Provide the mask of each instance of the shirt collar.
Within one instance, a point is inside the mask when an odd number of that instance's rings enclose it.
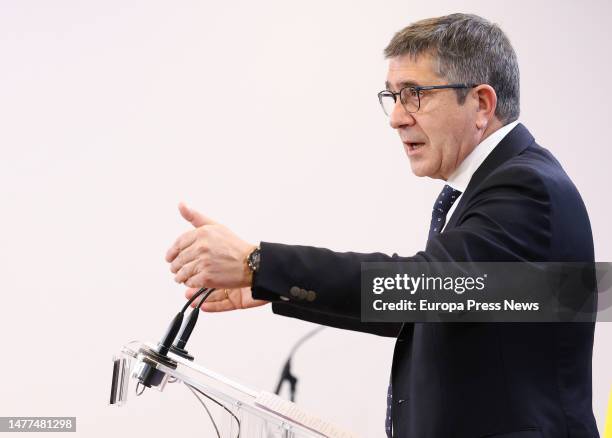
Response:
[[[446,183],[453,188],[462,192],[465,191],[473,175],[488,156],[501,141],[520,121],[514,121],[504,126],[491,134],[480,143],[473,150],[454,171],[447,180]]]

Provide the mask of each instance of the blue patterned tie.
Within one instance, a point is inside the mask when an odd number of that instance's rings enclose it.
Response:
[[[388,386],[387,401],[387,407],[385,421],[385,431],[388,438],[392,438],[392,421],[391,417],[392,411],[392,386],[391,379]]]
[[[447,214],[454,203],[463,192],[453,189],[450,185],[445,185],[440,193],[433,206],[432,217],[430,226],[428,239],[431,239],[435,235],[440,234],[446,222],[446,218]],[[388,387],[387,400],[387,407],[385,421],[385,430],[388,438],[392,438],[392,405],[393,401],[391,380]]]
[[[430,226],[428,239],[430,239],[441,232],[446,222],[446,218],[447,214],[454,203],[458,199],[462,192],[454,189],[450,185],[445,185],[439,195],[433,207],[431,223]]]

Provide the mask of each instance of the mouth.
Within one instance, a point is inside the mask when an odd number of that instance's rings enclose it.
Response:
[[[425,145],[425,143],[419,142],[403,142],[405,146],[405,148],[409,155],[412,155],[418,153]]]

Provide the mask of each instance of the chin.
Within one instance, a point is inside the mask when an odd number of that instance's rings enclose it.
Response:
[[[424,166],[414,165],[411,162],[411,169],[413,174],[418,177],[423,177],[430,176],[431,172],[428,171],[430,170],[423,167]]]

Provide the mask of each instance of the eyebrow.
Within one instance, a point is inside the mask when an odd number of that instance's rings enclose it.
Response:
[[[416,82],[412,81],[401,81],[403,82],[399,82],[398,85],[400,89],[405,87],[412,86],[418,86],[420,85]],[[389,90],[391,89],[391,84],[387,81],[386,80],[385,85],[386,89]]]

